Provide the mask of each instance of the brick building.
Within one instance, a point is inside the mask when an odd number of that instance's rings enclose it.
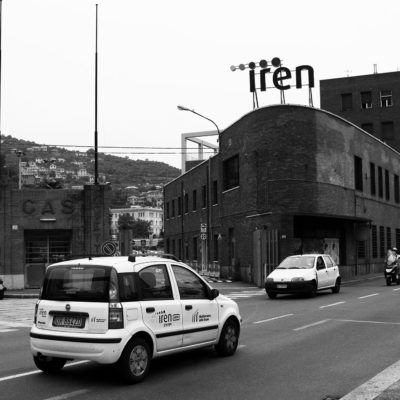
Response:
[[[101,185],[92,186],[88,185],[83,190],[61,189],[57,190],[31,189],[16,190],[2,186],[0,193],[0,275],[3,279],[6,286],[11,289],[38,287],[41,283],[45,268],[48,264],[62,260],[71,255],[101,254],[101,244],[109,238],[109,225],[110,187]]]
[[[220,150],[217,155],[195,167],[166,185],[164,197],[166,250],[187,262],[197,264],[204,272],[217,266],[221,276],[233,276],[262,286],[264,278],[285,256],[301,252],[326,252],[334,256],[340,266],[343,277],[381,271],[387,248],[394,245],[400,247],[400,154],[377,138],[344,119],[329,112],[310,107],[289,105],[275,105],[258,109],[247,114],[223,131],[219,138]]]
[[[392,72],[388,73],[383,73],[323,80],[320,81],[320,100],[321,108],[340,116],[350,121],[383,141],[398,151],[400,151],[400,72]]]

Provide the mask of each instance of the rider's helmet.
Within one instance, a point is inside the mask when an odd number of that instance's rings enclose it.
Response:
[[[395,247],[393,247],[392,250],[397,253],[398,251],[399,250]]]

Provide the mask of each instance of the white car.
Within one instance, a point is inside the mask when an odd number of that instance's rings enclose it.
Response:
[[[127,257],[110,257],[88,258],[57,263],[48,267],[36,306],[34,324],[30,333],[31,349],[36,366],[44,372],[55,372],[62,369],[67,360],[76,359],[90,360],[106,364],[115,364],[120,375],[126,382],[135,383],[143,380],[148,372],[152,358],[191,349],[213,345],[219,354],[225,356],[233,355],[238,345],[241,322],[238,304],[222,295],[187,265],[169,258],[131,256]]]
[[[273,272],[269,274],[265,280],[265,289],[268,297],[272,299],[276,298],[277,294],[288,294],[306,293],[313,297],[320,290],[331,289],[334,294],[340,292],[341,279],[338,267],[330,256],[325,254],[306,254],[290,256],[284,259]]]

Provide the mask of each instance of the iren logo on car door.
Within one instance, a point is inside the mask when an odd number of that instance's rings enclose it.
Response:
[[[173,322],[179,321],[180,319],[180,314],[176,313],[168,313],[164,310],[155,313],[154,318],[158,323],[163,325],[164,327],[171,326]]]

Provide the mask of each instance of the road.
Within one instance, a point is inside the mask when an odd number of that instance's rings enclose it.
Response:
[[[239,349],[233,357],[217,358],[212,348],[154,360],[150,374],[144,383],[134,386],[125,386],[120,384],[111,367],[102,366],[91,363],[72,363],[57,376],[47,376],[36,370],[29,352],[29,326],[35,299],[6,299],[0,302],[0,352],[0,392],[2,398],[40,400],[76,398],[83,399],[125,399],[129,396],[138,399],[226,399],[320,400],[325,398],[338,399],[373,377],[400,359],[400,314],[398,310],[400,287],[396,286],[386,287],[382,278],[344,286],[339,294],[321,293],[314,298],[283,296],[271,301],[260,288],[234,284],[217,284],[221,292],[236,300],[240,306],[243,322]]]

